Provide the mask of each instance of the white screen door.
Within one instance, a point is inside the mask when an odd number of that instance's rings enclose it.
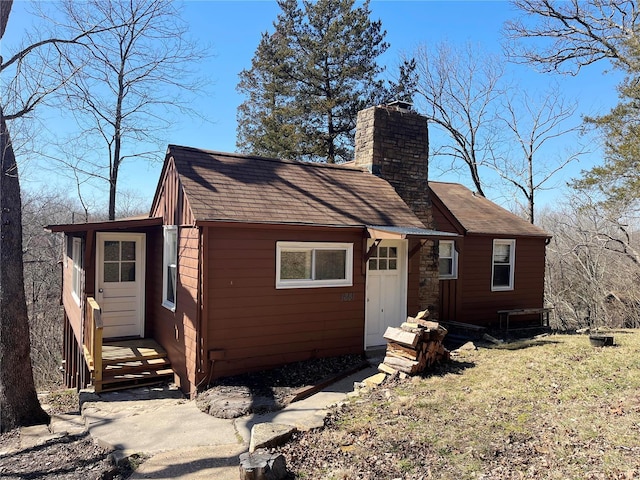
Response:
[[[142,337],[144,333],[144,275],[145,235],[137,233],[98,233],[96,237],[97,249],[96,284],[96,298],[101,308],[104,327],[103,338],[126,337]]]

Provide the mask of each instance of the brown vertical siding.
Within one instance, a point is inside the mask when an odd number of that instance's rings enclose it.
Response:
[[[163,177],[160,179],[159,188],[151,208],[151,217],[163,217],[163,224],[168,225],[194,225],[195,221],[187,199],[183,190],[172,158],[167,162],[166,167],[163,171]]]
[[[362,229],[280,228],[264,227],[254,228],[239,226],[235,227],[209,227],[208,236],[207,325],[208,350],[222,350],[224,358],[213,363],[213,377],[230,375],[249,370],[257,370],[289,362],[324,356],[362,352],[364,343],[365,276],[363,270]],[[353,243],[354,262],[353,287],[275,289],[276,241],[342,242]]]
[[[196,382],[196,346],[198,323],[198,304],[197,300],[199,236],[199,230],[194,227],[179,227],[179,245],[178,278],[176,296],[176,308],[174,312],[162,306],[162,280],[163,232],[161,228],[147,234],[147,292],[146,305],[147,317],[152,323],[148,332],[165,348],[173,368],[180,380],[181,389],[186,393],[193,393]]]
[[[66,322],[76,338],[79,344],[82,340],[82,328],[83,320],[81,308],[73,294],[73,270],[74,266],[73,259],[69,257],[65,254],[65,258],[63,264],[63,282],[62,301],[66,315]],[[72,237],[68,236],[67,241],[72,242]]]
[[[465,256],[463,252],[464,248],[464,242],[465,236],[455,239],[458,256],[458,278],[452,279],[440,280],[439,311],[441,320],[463,321],[462,319],[463,315],[461,303],[461,298],[463,290],[464,276],[461,274]],[[435,227],[437,230],[455,233],[462,235],[464,234],[464,230],[446,208],[441,203],[438,198],[434,196],[433,205],[433,214]]]
[[[458,297],[457,293],[458,279],[451,279],[449,280],[440,280],[440,319],[444,321],[453,320],[459,318],[457,307],[457,301]]]
[[[491,280],[493,237],[485,236],[470,236],[465,237],[465,248],[464,263],[460,266],[459,277],[464,280],[463,286],[458,293],[461,297],[461,309],[456,320],[468,323],[497,327],[497,311],[502,309],[533,308],[543,307],[545,248],[545,238],[516,238],[514,290],[493,292],[491,288]]]

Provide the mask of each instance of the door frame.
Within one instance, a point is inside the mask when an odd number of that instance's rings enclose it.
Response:
[[[399,285],[400,293],[399,291],[400,303],[399,314],[402,321],[406,321],[407,313],[408,285],[408,240],[404,239],[382,239],[379,246],[398,246]],[[364,266],[366,275],[365,288],[365,315],[364,344],[365,348],[379,346],[377,345],[369,345],[367,341],[370,323],[369,310],[367,302],[369,291],[369,262],[367,261]],[[367,239],[365,252],[370,249],[374,241],[373,239]]]
[[[94,294],[100,306],[103,299],[99,294],[99,285],[100,279],[103,273],[102,261],[104,256],[103,243],[104,240],[135,240],[139,246],[140,256],[135,260],[140,272],[139,278],[137,295],[138,301],[138,336],[144,339],[145,329],[145,309],[146,275],[146,234],[137,232],[96,232],[96,269],[94,290]]]

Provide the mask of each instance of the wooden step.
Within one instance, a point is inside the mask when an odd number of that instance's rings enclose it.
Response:
[[[170,367],[170,361],[165,357],[160,358],[156,358],[140,360],[125,361],[117,363],[110,363],[104,366],[103,371],[103,376],[110,376],[134,373],[139,373],[151,370],[162,370]]]
[[[165,382],[173,380],[174,373],[172,369],[166,368],[167,369],[147,371],[138,373],[128,373],[105,377],[94,386],[100,391],[112,391],[151,385]]]
[[[173,380],[174,373],[171,367],[166,351],[152,339],[139,339],[125,340],[104,341],[102,353],[102,379],[93,382],[97,392],[119,390],[162,383]]]
[[[102,357],[103,361],[103,365],[110,365],[124,362],[151,359],[164,358],[168,355],[161,346],[154,342],[146,340],[137,340],[139,341],[107,342],[103,345],[103,352]]]

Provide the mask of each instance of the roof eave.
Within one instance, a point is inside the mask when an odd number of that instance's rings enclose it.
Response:
[[[108,221],[50,225],[43,227],[52,232],[61,232],[70,233],[91,231],[104,230],[128,230],[158,226],[162,225],[163,217],[146,217],[148,218],[126,219]]]

